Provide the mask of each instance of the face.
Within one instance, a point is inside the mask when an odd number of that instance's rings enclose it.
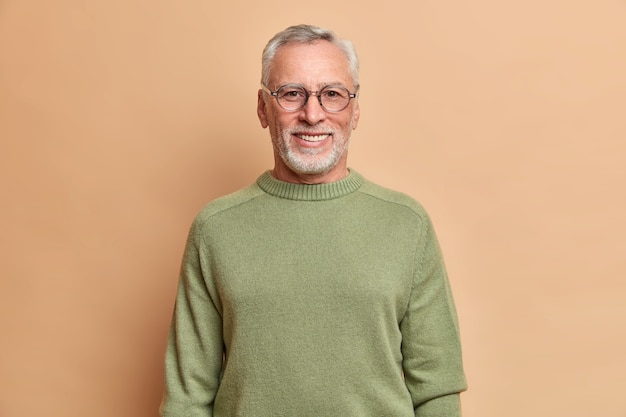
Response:
[[[259,89],[257,114],[263,128],[269,127],[274,149],[275,164],[273,174],[277,178],[288,182],[305,183],[320,183],[336,181],[347,175],[347,151],[351,131],[357,127],[360,112],[356,98],[352,100],[347,108],[339,112],[331,113],[324,110],[315,96],[311,96],[303,109],[295,111],[287,111],[281,108],[276,99]],[[347,59],[340,49],[325,40],[311,44],[301,43],[293,43],[282,46],[277,52],[273,61],[270,72],[269,89],[273,91],[285,84],[298,84],[303,86],[309,91],[318,91],[328,85],[340,85],[346,87],[351,93],[355,91]]]

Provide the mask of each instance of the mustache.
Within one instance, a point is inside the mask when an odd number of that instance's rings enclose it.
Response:
[[[302,133],[311,134],[332,134],[336,133],[335,129],[324,127],[326,126],[294,126],[283,131],[290,134],[298,134]]]

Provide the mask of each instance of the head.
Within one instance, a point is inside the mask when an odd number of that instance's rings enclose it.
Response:
[[[275,166],[273,171],[274,177],[291,182],[313,183],[330,182],[343,178],[347,173],[347,152],[351,131],[357,128],[360,113],[357,96],[350,99],[345,109],[338,111],[330,111],[322,106],[318,94],[322,89],[332,95],[331,87],[345,88],[351,95],[358,92],[358,59],[354,48],[350,42],[339,38],[331,31],[307,25],[291,26],[275,35],[264,48],[262,59],[262,87],[259,91],[257,113],[262,126],[269,129],[274,149]],[[304,106],[296,110],[285,110],[271,93],[285,85],[301,86],[310,94]],[[330,97],[324,97],[323,102]]]

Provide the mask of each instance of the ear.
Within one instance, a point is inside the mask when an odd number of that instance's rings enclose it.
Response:
[[[357,128],[360,116],[360,107],[358,101],[357,101],[354,108],[353,112],[352,123],[352,129],[354,130]]]
[[[258,93],[257,114],[258,117],[262,127],[265,128],[269,127],[268,126],[267,117],[266,111],[267,109],[265,101],[263,94],[263,90],[259,89]]]

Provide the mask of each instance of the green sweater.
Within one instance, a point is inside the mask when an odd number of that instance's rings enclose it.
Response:
[[[459,393],[467,387],[463,371],[456,314],[439,247],[429,218],[422,207],[408,196],[377,186],[352,170],[345,179],[331,184],[306,185],[281,182],[266,172],[251,186],[212,202],[198,214],[191,228],[184,255],[177,298],[166,357],[166,390],[160,410],[164,417],[364,417],[460,417]]]

